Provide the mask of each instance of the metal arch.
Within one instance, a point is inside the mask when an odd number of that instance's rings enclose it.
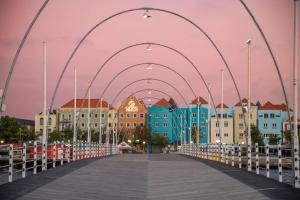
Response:
[[[291,121],[289,105],[288,100],[286,93],[285,86],[284,86],[280,70],[277,62],[270,45],[263,31],[253,14],[249,8],[243,0],[240,0],[240,2],[243,6],[247,12],[248,13],[255,24],[255,25],[259,31],[261,36],[263,39],[267,47],[273,61],[280,83],[282,90],[283,95],[288,109],[287,109],[290,127],[291,125]]]
[[[121,74],[133,68],[138,67],[144,65],[156,65],[160,67],[162,67],[171,71],[177,74],[188,86],[192,92],[195,97],[196,97],[196,95],[193,89],[186,79],[179,73],[175,70],[165,65],[157,63],[150,62],[146,62],[144,63],[140,63],[132,65],[129,66],[124,69],[118,73],[112,78],[108,84],[104,89],[100,97],[100,99],[101,99],[110,86],[114,80],[118,78]],[[97,105],[98,105],[100,100],[98,100]],[[82,102],[81,107],[83,104]]]
[[[230,75],[235,87],[241,106],[242,108],[242,103],[240,94],[236,83],[232,73],[223,55],[215,43],[209,35],[200,27],[195,23],[189,19],[177,13],[170,11],[162,9],[149,7],[141,7],[143,8],[138,8],[126,10],[117,13],[112,15],[101,21],[91,28],[83,37],[76,46],[67,61],[60,75],[56,85],[54,91],[51,102],[50,110],[51,110],[53,105],[56,94],[62,78],[71,60],[85,39],[98,27],[102,24],[111,19],[119,15],[125,14],[125,13],[137,11],[142,10],[153,10],[166,13],[171,14],[180,18],[188,22],[204,34],[204,35],[210,42],[218,53],[226,67]],[[213,97],[212,96],[205,81],[204,81],[202,76],[200,72],[197,70],[198,74],[202,77],[201,78],[204,82],[205,86],[208,91],[210,96]],[[213,98],[212,98],[212,102],[215,108],[215,104]],[[244,121],[246,121],[245,118],[244,116]]]
[[[44,2],[38,11],[35,15],[29,26],[26,31],[19,45],[12,62],[10,66],[9,72],[7,78],[5,82],[5,84],[2,97],[0,99],[0,116],[1,118],[2,108],[2,107],[4,103],[7,92],[11,78],[12,75],[17,61],[20,53],[27,38],[30,32],[36,21],[44,9],[47,5],[49,1],[50,0],[45,0]]]

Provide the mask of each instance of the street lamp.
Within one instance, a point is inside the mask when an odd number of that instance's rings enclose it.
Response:
[[[150,70],[154,69],[152,68],[152,64],[148,64],[147,68],[145,69]]]
[[[150,18],[151,16],[149,12],[149,10],[146,10],[143,15],[143,18],[146,19]]]
[[[152,49],[151,44],[148,44],[148,46],[146,48],[147,51],[152,51]]]

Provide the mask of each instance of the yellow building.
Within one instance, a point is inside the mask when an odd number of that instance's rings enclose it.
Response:
[[[48,115],[48,123],[47,127],[48,131],[47,130],[48,134],[50,132],[56,131],[58,127],[58,123],[56,110],[52,110],[54,111],[49,114]],[[35,116],[35,133],[37,134],[41,134],[43,131],[44,116],[43,113],[39,113],[39,114]]]
[[[240,102],[239,102],[233,107],[234,119],[234,143],[239,144],[246,144],[247,135],[246,132],[248,124],[248,122],[247,109],[245,109],[245,111],[246,117],[245,115],[246,122],[246,126],[244,122],[244,117]],[[251,102],[250,114],[251,124],[252,125],[257,126],[257,106],[256,106]],[[242,100],[242,106],[245,108],[247,108],[247,105],[248,100],[245,98],[243,99]]]
[[[227,106],[228,105],[223,104],[223,133],[221,137],[222,138],[221,141],[222,143],[231,144],[233,143],[233,116],[232,109]],[[220,133],[221,127],[219,124],[221,124],[221,104],[220,104],[216,107],[218,118],[219,118],[219,122],[218,124],[217,118],[215,113],[212,113],[210,121],[211,135],[211,143],[217,143],[220,139]]]

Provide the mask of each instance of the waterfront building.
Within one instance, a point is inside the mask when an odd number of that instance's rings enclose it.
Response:
[[[53,112],[48,113],[47,127],[48,133],[50,132],[57,131],[58,129],[57,111],[55,110],[51,111]],[[41,134],[43,131],[44,117],[43,113],[39,113],[39,114],[35,116],[34,128],[35,130],[36,135]]]

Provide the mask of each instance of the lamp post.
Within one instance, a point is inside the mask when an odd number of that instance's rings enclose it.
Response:
[[[100,114],[99,119],[100,117],[99,122],[99,144],[102,144],[102,103],[103,99],[101,97],[100,102],[100,104],[99,113],[100,111],[99,116]]]
[[[221,159],[221,147],[222,143],[223,131],[223,117],[224,101],[224,83],[223,70],[221,70],[221,121],[220,121],[221,123],[219,124],[220,128],[219,141],[220,139],[219,146],[219,159]]]
[[[211,110],[210,106],[211,102],[210,95],[208,95],[208,120],[207,124],[208,122],[207,127],[207,142],[209,145],[210,141],[210,137],[211,139],[210,134],[210,108]],[[210,83],[208,83],[208,87],[210,91]]]
[[[251,111],[251,101],[250,97],[251,93],[251,62],[250,58],[251,48],[251,39],[249,39],[247,40],[248,54],[248,104],[248,121],[247,136],[248,154],[247,158],[248,160],[248,171],[251,171],[252,169],[251,151]]]
[[[77,70],[75,66],[74,69],[74,111],[73,116],[74,114],[73,118],[74,122],[73,120],[73,161],[77,160],[76,159],[76,157],[75,153],[78,153],[75,151],[75,147],[77,139],[77,115],[76,111],[77,105],[76,106],[77,102]]]
[[[47,95],[46,97],[47,87],[46,83],[47,71],[47,64],[46,56],[47,50],[46,43],[44,40],[43,45],[43,49],[44,53],[43,58],[43,90],[44,95],[43,100],[43,127],[42,146],[42,171],[45,171],[47,168],[47,152],[46,154],[47,146],[47,110],[46,105],[47,107],[46,101]]]

